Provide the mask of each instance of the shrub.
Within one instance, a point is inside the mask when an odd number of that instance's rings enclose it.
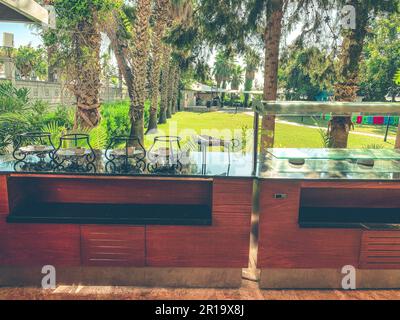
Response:
[[[107,133],[107,142],[110,143],[112,136],[123,135],[129,135],[131,126],[129,116],[129,109],[130,105],[129,101],[119,101],[121,102],[106,103],[102,105],[101,110],[102,119],[100,123],[100,126],[105,128]],[[151,102],[147,101],[145,103],[144,118],[144,122],[145,126],[148,124],[150,103]]]

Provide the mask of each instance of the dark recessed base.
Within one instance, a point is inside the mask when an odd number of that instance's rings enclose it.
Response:
[[[211,208],[206,205],[178,205],[156,204],[101,204],[79,203],[47,203],[27,202],[14,209],[6,220],[11,223],[59,223],[82,224],[121,224],[144,225],[212,225],[212,215]]]
[[[301,207],[299,213],[299,225],[303,228],[359,228],[373,230],[387,229],[394,230],[400,229],[400,208],[381,208],[337,207]]]

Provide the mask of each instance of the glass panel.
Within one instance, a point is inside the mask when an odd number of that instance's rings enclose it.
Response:
[[[348,115],[361,113],[365,114],[388,115],[400,115],[400,103],[394,102],[363,102],[359,103],[355,102],[315,102],[293,101],[255,101],[253,105],[254,110],[261,114],[290,115],[314,115],[334,113],[336,115]]]
[[[276,148],[272,149],[268,149],[267,152],[275,158],[278,159],[308,159],[341,160],[353,159],[354,160],[360,159],[387,160],[395,160],[400,159],[400,150],[390,149],[307,149]]]

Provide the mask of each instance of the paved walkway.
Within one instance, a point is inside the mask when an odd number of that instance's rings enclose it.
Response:
[[[247,280],[243,280],[241,289],[199,289],[177,288],[152,288],[134,287],[88,286],[77,285],[73,286],[60,286],[54,290],[44,290],[36,288],[0,288],[0,300],[6,299],[31,300],[52,300],[67,299],[86,300],[90,299],[99,300],[156,300],[163,299],[186,300],[190,299],[211,300],[224,300],[228,299],[249,300],[345,300],[400,300],[400,290],[365,290],[353,291],[331,290],[259,290],[257,282]]]

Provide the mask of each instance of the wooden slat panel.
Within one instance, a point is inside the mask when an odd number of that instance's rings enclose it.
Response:
[[[88,179],[84,178],[68,179],[63,177],[55,178],[20,178],[12,177],[10,180],[10,185],[16,185],[15,189],[25,192],[36,200],[51,202],[99,203],[117,203],[156,204],[209,204],[211,192],[212,181],[204,180],[176,180],[172,181],[168,180],[108,179]]]
[[[92,266],[122,266],[141,267],[145,265],[145,228],[140,226],[130,227],[132,226],[81,226],[82,248],[82,255],[83,265]]]
[[[7,182],[7,176],[5,175],[0,175],[0,215],[5,215],[9,213],[8,193]]]
[[[360,257],[360,268],[367,269],[400,269],[400,231],[364,231],[362,235],[362,239]]]
[[[24,224],[8,224],[3,219],[0,223],[0,264],[14,266],[41,266],[45,265],[66,266],[78,266],[81,264],[80,255],[80,233],[79,226],[75,225],[60,225],[52,224],[48,225],[44,224],[40,225]]]
[[[158,226],[146,226],[146,261],[148,266],[157,267],[229,267],[236,268],[247,267],[248,263],[251,220],[252,179],[221,179],[214,179],[213,190],[213,221],[212,226],[202,227]]]
[[[358,266],[361,230],[327,229],[301,229],[298,224],[298,215],[300,200],[300,183],[288,181],[260,181],[260,212],[258,258],[258,267],[263,268],[338,268],[348,264]],[[287,199],[274,199],[273,194],[287,194]]]

